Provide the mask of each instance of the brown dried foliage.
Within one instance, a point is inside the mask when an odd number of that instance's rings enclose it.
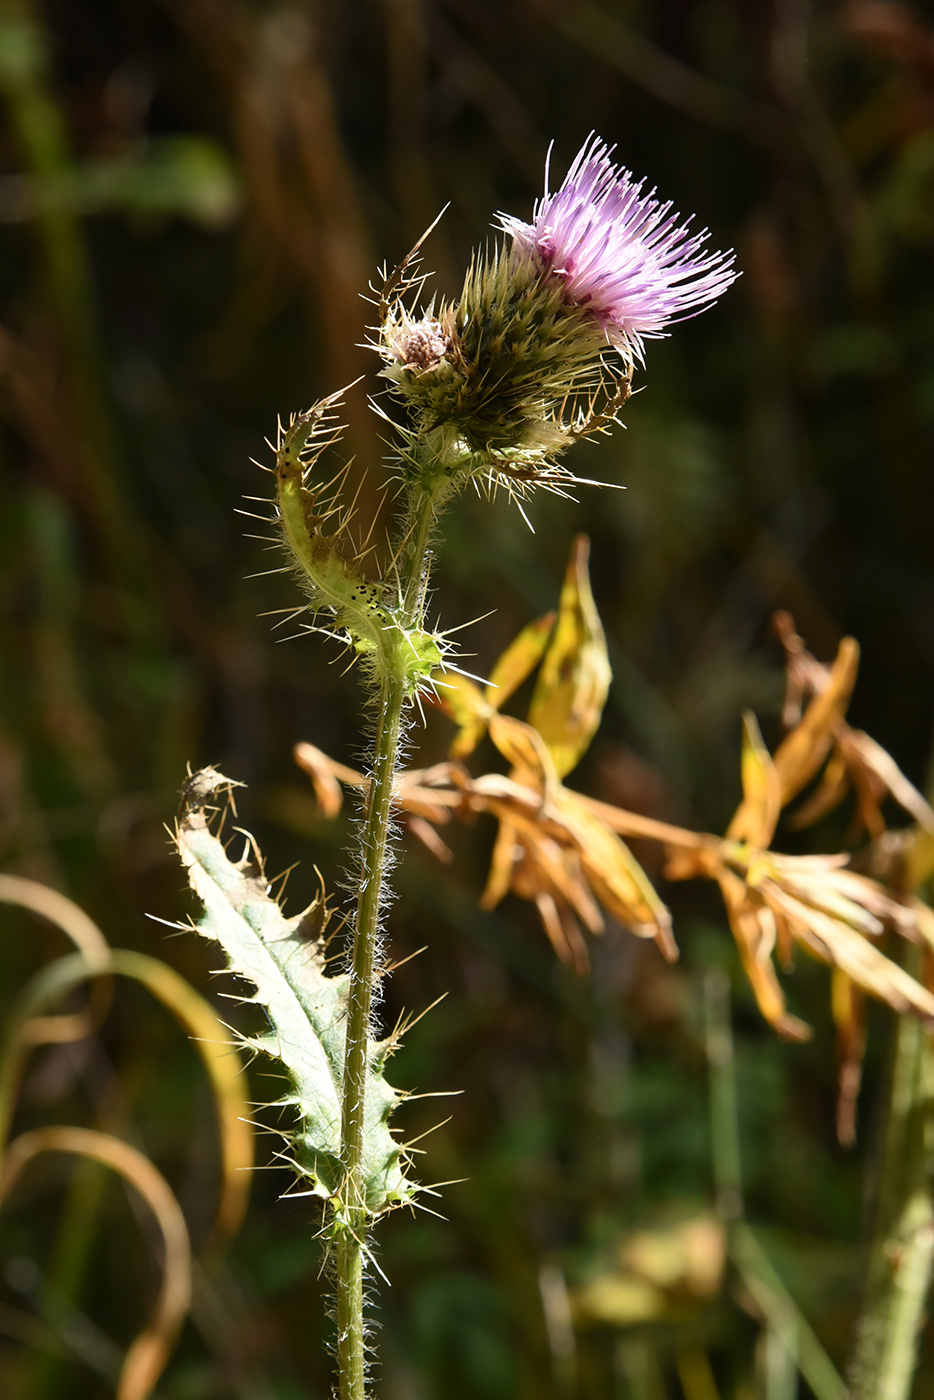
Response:
[[[589,963],[585,933],[600,934],[608,916],[656,943],[669,961],[678,957],[670,913],[623,838],[652,838],[664,847],[668,880],[705,879],[717,882],[747,976],[763,1016],[784,1039],[808,1039],[811,1028],[789,1012],[775,962],[790,970],[796,946],[833,968],[833,1006],[840,1058],[839,1135],[851,1141],[864,1041],[862,998],[866,993],[934,1028],[934,994],[882,950],[892,934],[934,950],[934,911],[909,893],[905,871],[925,870],[934,831],[934,811],[883,749],[844,718],[857,674],[859,650],[853,638],[842,639],[834,662],[826,667],[808,653],[788,614],[776,615],[775,628],[786,654],[785,737],[771,756],[751,712],[743,718],[742,799],[723,837],[686,830],[603,803],[566,787],[562,780],[586,751],[600,721],[610,678],[604,635],[589,591],[586,539],[580,538],[572,552],[558,611],[524,628],[497,663],[484,690],[459,673],[438,676],[439,704],[458,726],[449,762],[399,775],[396,801],[416,834],[442,859],[451,855],[435,828],[489,813],[500,825],[481,906],[492,909],[509,892],[534,903],[546,933],[560,958],[582,973]],[[855,797],[854,831],[866,831],[874,843],[865,852],[794,856],[771,850],[780,814],[817,781],[790,817],[790,826],[802,827],[825,815],[851,791]],[[365,789],[367,780],[308,744],[298,744],[295,759],[311,776],[325,812],[337,815],[339,781]],[[509,765],[509,773],[472,776],[462,763],[486,732]],[[527,721],[504,715],[500,708],[538,665],[539,675]],[[891,797],[917,824],[898,833],[888,832],[882,804]],[[885,882],[862,872],[866,866],[883,869]]]

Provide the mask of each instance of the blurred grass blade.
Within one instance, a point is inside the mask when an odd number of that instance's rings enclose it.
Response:
[[[220,1137],[222,1181],[212,1234],[199,1257],[209,1256],[237,1233],[245,1215],[250,1188],[254,1156],[253,1131],[249,1122],[251,1106],[246,1096],[247,1085],[242,1060],[227,1029],[207,1001],[179,974],[165,962],[128,950],[115,950],[111,956],[111,966],[114,973],[132,978],[144,985],[176,1018],[187,1031],[209,1077],[212,1087]]]
[[[109,952],[109,944],[100,929],[81,908],[66,896],[36,881],[9,874],[0,874],[0,902],[18,905],[31,910],[57,925],[79,950],[92,957],[96,954]]]
[[[718,1206],[728,1226],[730,1256],[759,1309],[785,1345],[817,1400],[847,1400],[847,1390],[834,1365],[743,1216],[743,1199],[738,1106],[728,978],[721,972],[709,972],[705,980],[705,1022],[710,1084],[712,1154]]]
[[[0,1055],[0,1126],[5,1134],[26,1053],[32,1043],[28,1030],[42,1012],[89,979],[117,974],[140,982],[170,1011],[190,1035],[212,1084],[220,1137],[222,1182],[212,1236],[204,1252],[213,1253],[221,1242],[234,1234],[243,1220],[249,1191],[253,1158],[253,1141],[241,1061],[228,1031],[204,998],[168,965],[156,959],[132,951],[106,949],[103,955],[72,954],[44,967],[24,988],[9,1016]]]
[[[0,1204],[4,1200],[18,1177],[33,1158],[45,1151],[65,1152],[92,1159],[118,1172],[139,1192],[153,1213],[165,1244],[161,1286],[149,1319],[128,1350],[121,1371],[116,1400],[148,1400],[168,1360],[191,1301],[191,1253],[186,1225],[177,1199],[157,1168],[139,1150],[109,1135],[88,1129],[71,1127],[46,1127],[23,1134],[11,1144],[0,1173]]]
[[[5,873],[0,875],[0,902],[25,908],[55,924],[90,961],[108,957],[110,949],[108,942],[99,928],[79,906],[66,896],[44,884],[22,877]],[[110,987],[105,983],[96,983],[91,996],[90,1012],[67,1013],[53,1016],[38,1015],[22,1026],[20,1033],[24,1042],[37,1045],[44,1043],[66,1043],[84,1038],[105,1015],[110,1001]],[[0,1112],[0,1132],[3,1120]]]
[[[836,1119],[837,1137],[842,1146],[852,1147],[856,1140],[856,1113],[866,1046],[866,1021],[864,996],[851,979],[836,966],[831,975],[831,1007],[837,1034],[838,1085]]]
[[[684,1400],[720,1400],[720,1393],[717,1387],[713,1371],[706,1351],[699,1347],[695,1346],[676,1352],[675,1363],[678,1376],[684,1395]]]
[[[847,1389],[826,1351],[773,1266],[754,1233],[744,1221],[736,1221],[731,1232],[731,1254],[747,1288],[790,1354],[796,1357],[798,1368],[817,1400],[847,1400]]]

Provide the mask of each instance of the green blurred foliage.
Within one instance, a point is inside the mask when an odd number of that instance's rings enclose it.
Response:
[[[851,631],[865,653],[853,714],[920,784],[928,761],[934,681],[932,581],[934,28],[920,5],[726,0],[267,0],[5,0],[0,7],[0,659],[0,864],[67,889],[116,943],[162,954],[201,987],[211,965],[193,938],[167,942],[145,912],[173,920],[190,908],[164,834],[187,763],[215,762],[249,785],[241,806],[275,870],[302,859],[289,888],[296,905],[314,889],[313,862],[338,883],[341,832],[318,819],[289,753],[298,738],[355,762],[361,719],[352,677],[341,677],[321,638],[282,643],[268,614],[294,602],[291,585],[234,510],[266,485],[254,466],[277,419],[367,373],[351,397],[344,457],[355,456],[364,521],[380,503],[379,428],[364,399],[376,386],[361,297],[378,261],[399,259],[448,200],[426,256],[449,293],[497,209],[528,213],[551,138],[557,179],[591,128],[618,145],[619,158],[736,251],[744,277],[717,308],[650,347],[622,432],[578,449],[577,469],[628,489],[531,502],[532,535],[509,505],[466,498],[451,511],[435,582],[443,626],[492,613],[460,636],[482,673],[526,621],[555,605],[572,535],[591,534],[593,579],[616,676],[598,743],[572,783],[648,814],[717,829],[738,799],[738,710],[752,705],[774,739],[782,683],[768,617],[784,606],[822,659]],[[712,1184],[698,977],[713,963],[733,976],[749,1216],[767,1226],[776,1262],[833,1356],[842,1361],[855,1308],[864,1167],[888,1018],[874,1012],[861,1145],[846,1155],[833,1142],[834,1067],[825,972],[803,966],[788,980],[793,1006],[819,1029],[809,1047],[775,1044],[739,978],[728,932],[708,892],[670,890],[684,960],[675,970],[618,928],[596,943],[590,982],[556,967],[527,906],[477,913],[492,832],[455,832],[456,865],[445,870],[417,848],[399,872],[392,957],[429,946],[386,985],[384,1021],[450,993],[410,1034],[393,1082],[460,1092],[419,1160],[423,1180],[468,1177],[436,1202],[446,1219],[393,1217],[382,1232],[382,1400],[679,1397],[678,1348],[706,1348],[723,1398],[757,1395],[756,1323],[730,1289],[689,1324],[583,1329],[564,1353],[543,1307],[542,1278],[588,1279],[633,1225],[710,1203]],[[102,1396],[155,1282],[148,1243],[118,1187],[73,1181],[58,1162],[34,1173],[3,1217],[0,1392],[12,1400]],[[307,1202],[276,1200],[289,1179],[278,1169],[258,1173],[250,1219],[228,1265],[207,1286],[159,1393],[166,1399],[316,1400],[330,1392],[320,1259]],[[178,1189],[195,1236],[210,1222],[215,1146],[194,1059],[158,1012],[124,990],[99,1037],[38,1053],[22,1099],[21,1127],[48,1120],[127,1124]],[[0,973],[6,997],[58,946],[49,931],[4,910]],[[448,735],[436,717],[412,735],[421,762],[441,757]],[[437,1121],[439,1099],[406,1110],[413,1136]],[[29,1348],[16,1328],[30,1312],[47,1320]]]

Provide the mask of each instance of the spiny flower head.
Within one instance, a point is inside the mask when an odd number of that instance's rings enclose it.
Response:
[[[480,478],[515,491],[550,485],[561,490],[572,477],[556,460],[573,441],[608,428],[627,399],[634,362],[643,358],[643,338],[661,335],[669,323],[698,314],[735,280],[733,254],[704,252],[707,233],[690,234],[688,224],[612,163],[608,146],[592,136],[580,151],[558,193],[546,195],[536,204],[531,224],[501,213],[499,221],[506,240],[473,256],[459,299],[431,306],[417,318],[406,304],[405,291],[422,286],[424,278],[412,271],[423,240],[387,280],[381,298],[380,352],[386,365],[383,371],[409,409],[413,450],[403,453],[403,474],[422,477],[432,461],[441,461],[452,486]]]
[[[548,275],[560,279],[570,303],[588,308],[605,331],[607,339],[623,353],[643,359],[643,338],[663,335],[668,324],[694,316],[713,304],[736,278],[733,252],[712,252],[703,248],[709,232],[692,233],[669,202],[661,203],[627,170],[612,163],[613,148],[592,135],[580,150],[558,192],[549,195],[546,168],[546,194],[535,205],[531,224],[500,213],[501,228],[512,237],[514,252],[531,256]]]

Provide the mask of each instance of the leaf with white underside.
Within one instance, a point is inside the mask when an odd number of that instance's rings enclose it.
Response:
[[[322,936],[327,917],[323,900],[317,900],[301,914],[289,919],[271,895],[253,839],[239,835],[245,842],[243,859],[233,860],[209,824],[219,797],[227,799],[234,784],[211,767],[196,774],[186,786],[179,817],[177,845],[191,885],[204,907],[195,927],[202,936],[223,946],[231,974],[248,980],[256,988],[253,1000],[264,1007],[271,1027],[265,1034],[245,1038],[245,1044],[281,1061],[291,1080],[291,1091],[282,1102],[296,1108],[300,1125],[290,1137],[291,1158],[310,1190],[326,1199],[339,1194],[343,1178],[341,1159],[341,1095],[345,1040],[348,976],[326,974]],[[392,1048],[391,1042],[370,1042],[365,1115],[365,1203],[372,1216],[412,1198],[417,1188],[405,1177],[402,1147],[389,1132],[388,1117],[403,1097],[382,1078],[382,1068]]]

